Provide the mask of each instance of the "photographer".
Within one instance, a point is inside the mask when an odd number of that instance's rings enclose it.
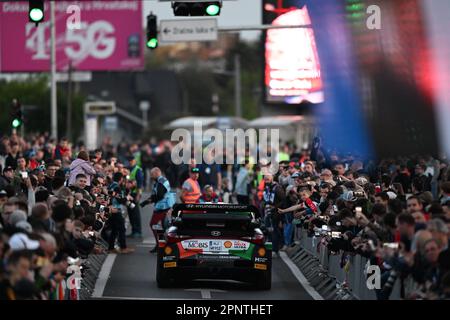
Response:
[[[154,180],[153,189],[150,198],[143,202],[142,202],[140,206],[143,207],[151,203],[154,203],[154,211],[150,223],[150,228],[154,235],[156,242],[155,247],[149,253],[156,253],[158,246],[158,235],[157,231],[154,226],[161,222],[163,222],[165,218],[169,218],[167,215],[169,214],[171,209],[175,202],[175,200],[171,191],[171,187],[169,182],[162,174],[161,170],[157,166],[150,171],[151,180]]]
[[[143,186],[144,186],[144,176],[143,171],[137,163],[137,160],[133,156],[128,158],[129,164],[130,175],[129,176],[129,182],[132,186],[130,189],[131,195],[136,203],[139,203],[141,199]],[[141,216],[139,206],[134,205],[132,206],[128,206],[128,214],[130,222],[132,229],[130,236],[132,238],[142,238],[141,225]]]
[[[265,186],[263,194],[263,208],[265,224],[269,231],[269,233],[271,229],[271,235],[273,246],[273,250],[274,256],[277,256],[279,250],[283,244],[283,216],[278,213],[278,209],[283,205],[285,198],[285,193],[283,189],[279,184],[275,182],[272,174],[269,173],[264,176],[264,180]]]
[[[125,222],[122,211],[122,207],[123,203],[126,198],[122,187],[123,181],[123,176],[121,172],[116,172],[113,176],[113,182],[108,188],[111,198],[111,205],[108,207],[100,207],[100,213],[104,213],[108,215],[111,228],[111,233],[108,240],[109,248],[109,253],[120,253],[125,254],[134,252],[134,249],[128,248],[126,242],[126,235]],[[115,251],[115,246],[116,238],[118,239],[120,249]]]

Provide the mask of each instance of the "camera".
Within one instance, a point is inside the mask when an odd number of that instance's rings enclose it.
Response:
[[[397,243],[384,243],[383,246],[385,248],[393,249],[394,250],[398,250],[399,246],[399,244]]]
[[[365,193],[362,191],[353,191],[353,195],[357,198],[365,198]]]

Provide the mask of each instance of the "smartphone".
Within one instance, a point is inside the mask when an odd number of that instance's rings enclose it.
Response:
[[[332,232],[331,234],[332,238],[340,238],[341,236],[341,232]]]
[[[21,172],[21,175],[23,179],[27,179],[28,177],[28,172],[24,171],[26,172]]]
[[[89,236],[92,236],[90,237],[94,236],[94,232],[93,231],[90,231],[88,232]]]
[[[357,216],[361,214],[362,214],[362,207],[356,207],[355,210]]]
[[[105,210],[105,206],[104,205],[100,205],[99,210],[99,212],[103,213]]]
[[[392,249],[397,250],[399,246],[399,244],[397,243],[385,243],[384,242],[383,247]]]
[[[326,225],[322,225],[322,230],[324,231],[328,231],[328,226]]]

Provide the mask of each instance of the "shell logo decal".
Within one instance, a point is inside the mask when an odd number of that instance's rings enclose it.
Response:
[[[232,247],[232,242],[231,241],[227,241],[225,242],[224,243],[224,247],[228,249]]]

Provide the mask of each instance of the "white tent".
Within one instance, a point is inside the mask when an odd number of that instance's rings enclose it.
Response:
[[[296,143],[300,147],[307,147],[311,142],[316,132],[312,118],[298,115],[281,115],[279,116],[271,116],[261,117],[253,120],[248,123],[249,127],[257,129],[278,129],[281,143],[292,141]]]
[[[180,128],[186,129],[190,131],[194,129],[194,124],[197,123],[202,126],[203,129],[211,128],[215,128],[223,130],[229,128],[248,128],[248,122],[242,118],[234,117],[182,117],[174,120],[164,127],[166,128],[164,129],[173,130]]]

